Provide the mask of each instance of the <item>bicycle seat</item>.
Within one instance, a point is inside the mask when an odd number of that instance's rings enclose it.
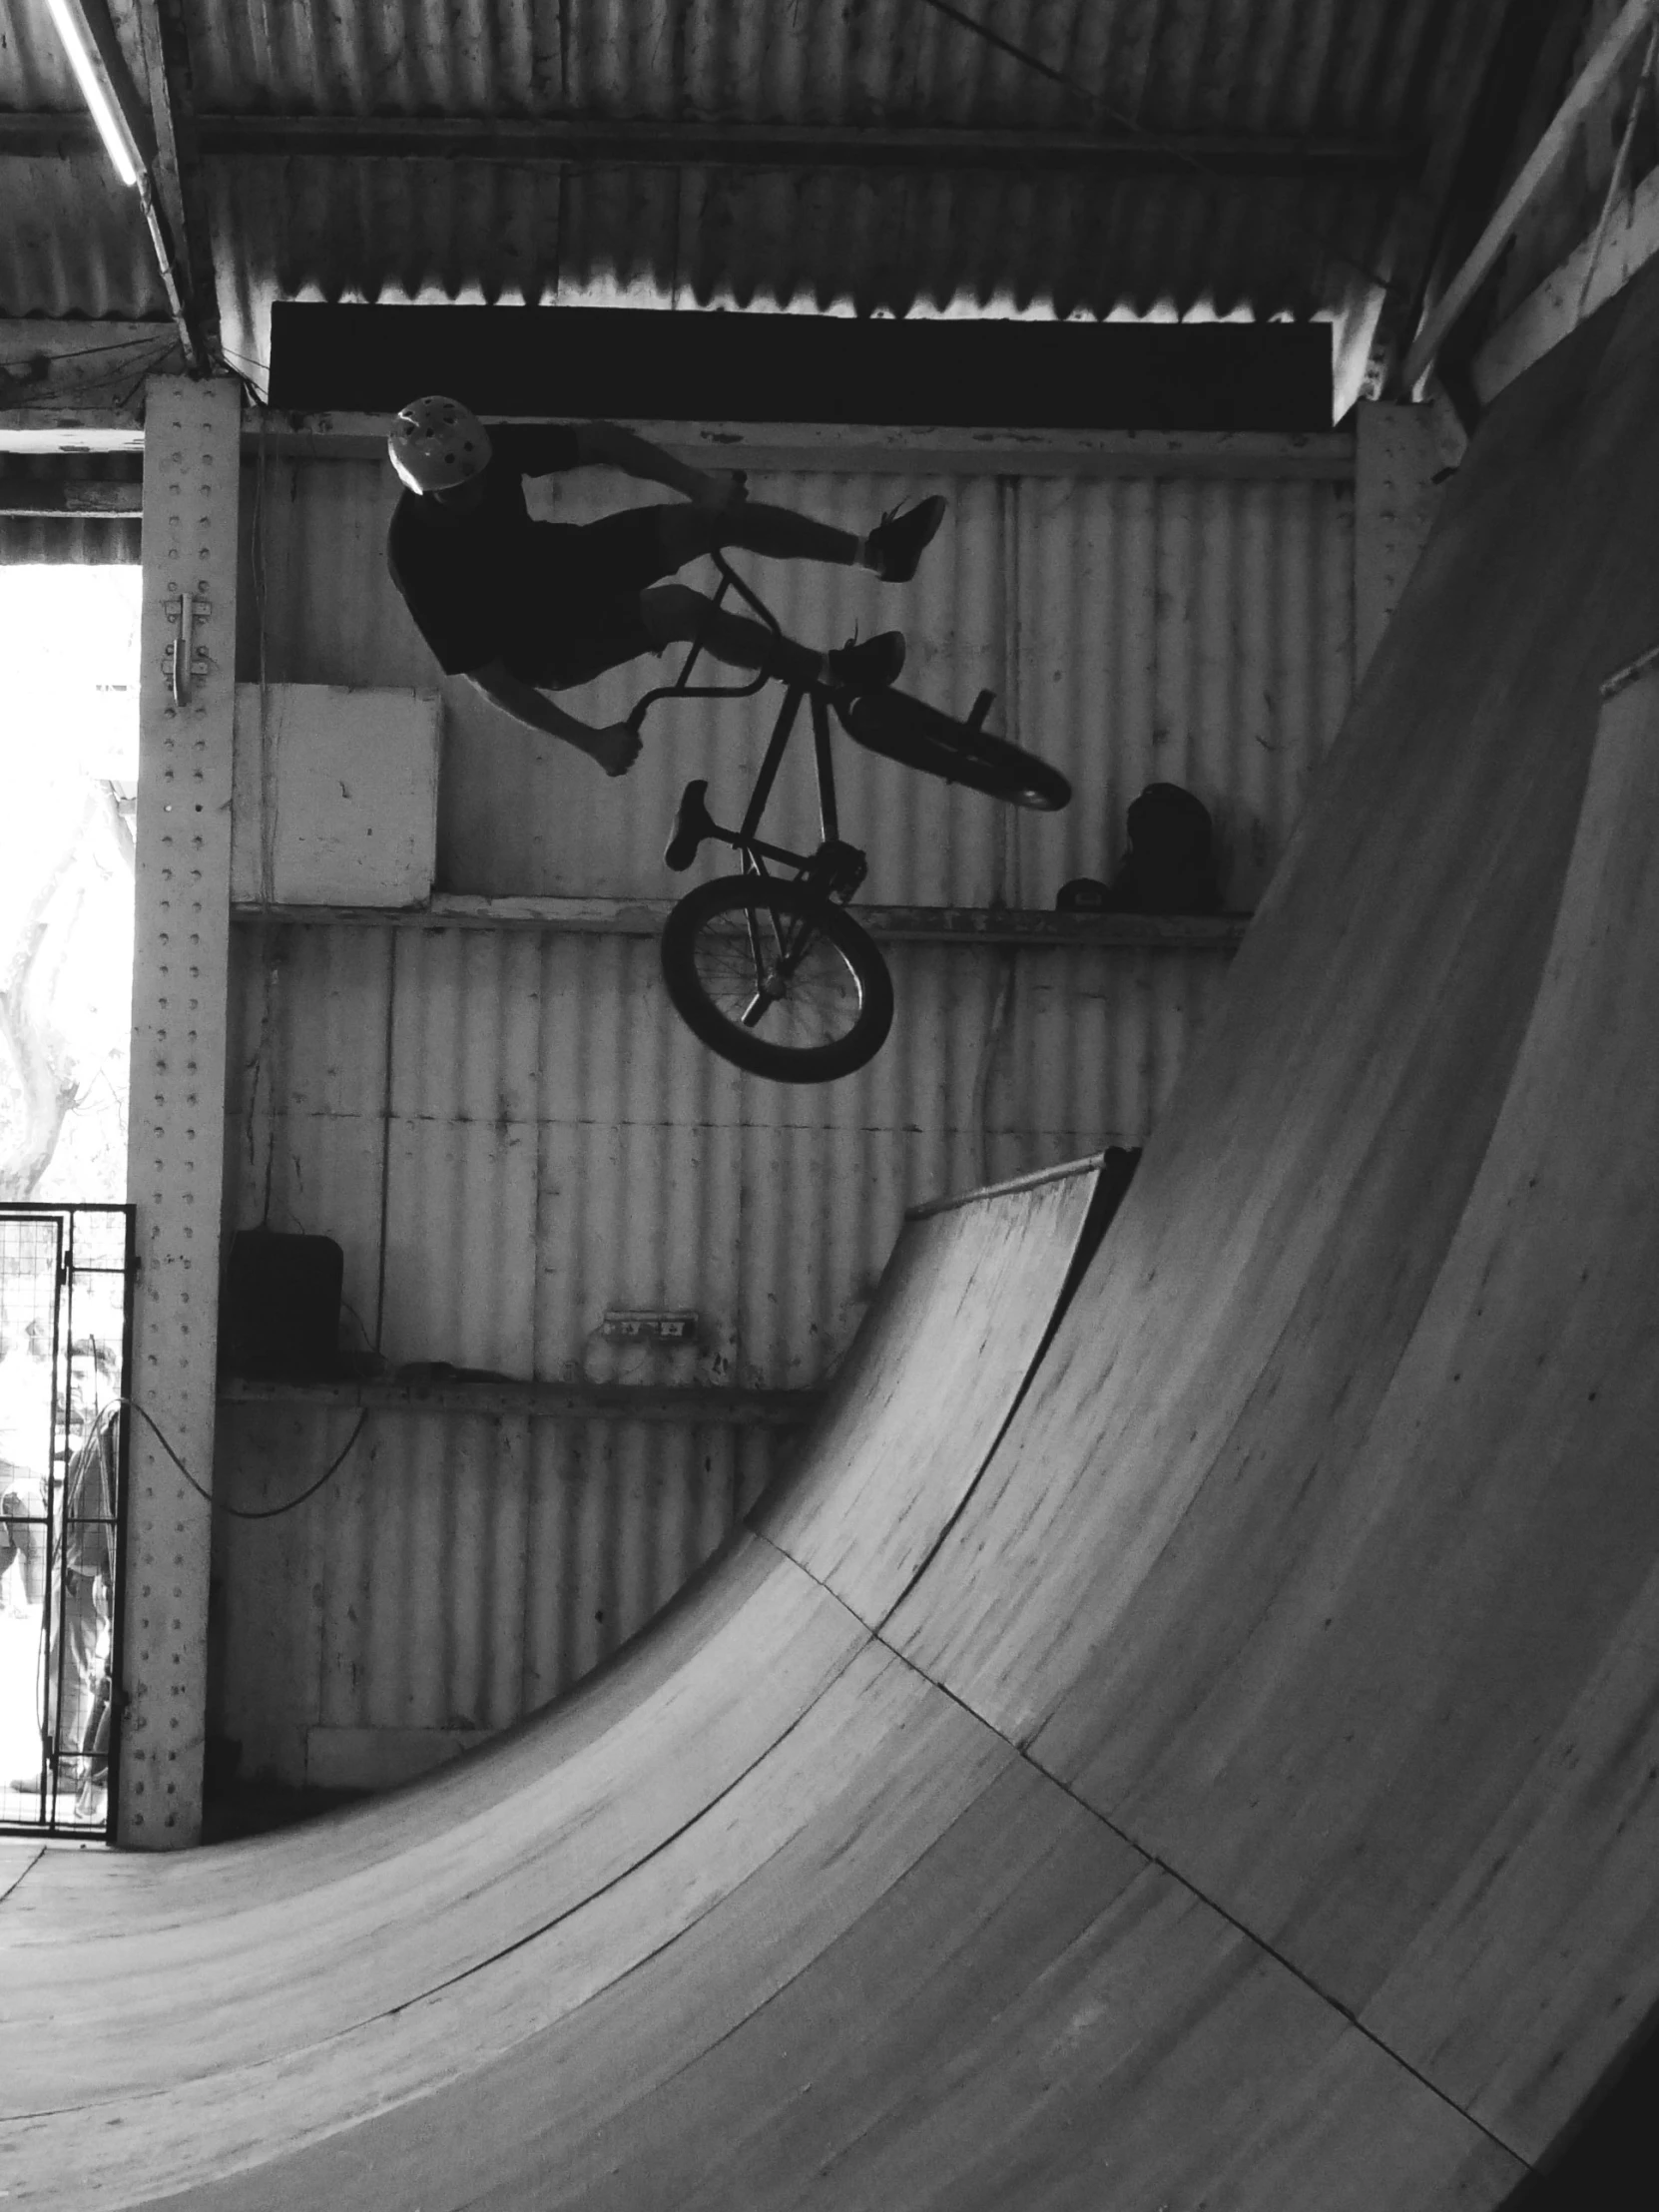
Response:
[[[673,871],[683,871],[691,866],[703,841],[719,831],[706,807],[707,780],[697,779],[688,783],[680,800],[671,836],[664,853],[665,864]]]

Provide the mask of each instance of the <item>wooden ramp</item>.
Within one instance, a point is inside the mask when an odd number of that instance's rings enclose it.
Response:
[[[1481,432],[1199,1054],[1115,1221],[1051,1333],[1070,1254],[1090,1237],[1091,1177],[1035,1183],[914,1224],[809,1460],[672,1612],[571,1700],[497,1750],[387,1802],[289,1837],[159,1865],[58,1853],[0,1864],[0,2183],[15,2204],[385,2208],[833,2208],[833,2212],[1228,2206],[1258,2212],[1418,2212],[1501,2203],[1659,2000],[1659,676],[1600,686],[1659,641],[1659,280],[1642,280],[1509,391]]]

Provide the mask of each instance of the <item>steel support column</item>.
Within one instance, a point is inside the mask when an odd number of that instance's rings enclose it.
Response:
[[[214,1447],[228,977],[240,395],[234,382],[155,377],[148,383],[144,466],[141,733],[128,1195],[137,1208],[138,1280],[134,1308],[133,1393],[139,1410],[131,1424],[124,1662],[125,1708],[117,1838],[136,1849],[174,1849],[199,1840],[202,1806],[211,1505],[164,1449],[150,1416],[196,1483],[211,1487]]]

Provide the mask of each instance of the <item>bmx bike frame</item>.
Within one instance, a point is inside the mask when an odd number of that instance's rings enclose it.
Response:
[[[692,825],[698,843],[711,836],[737,849],[745,872],[767,876],[767,861],[790,867],[829,895],[848,898],[866,873],[865,855],[840,838],[832,762],[829,706],[822,686],[792,681],[787,685],[742,823],[735,831],[716,824],[703,807]],[[814,853],[804,854],[760,838],[759,830],[805,699],[810,707],[821,842]],[[736,698],[754,695],[775,679],[763,669],[748,683],[733,685],[692,684],[689,679],[705,645],[701,634],[694,640],[674,682],[646,693],[630,712],[629,723],[637,732],[652,705],[672,697]],[[776,617],[718,549],[711,556],[722,578],[710,606],[717,609],[733,590],[777,637],[784,635]]]

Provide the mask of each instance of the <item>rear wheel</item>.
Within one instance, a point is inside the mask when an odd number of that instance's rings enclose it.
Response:
[[[847,1074],[873,1058],[889,1031],[893,1009],[891,982],[879,949],[846,912],[799,882],[747,875],[716,878],[698,886],[674,906],[664,926],[661,944],[663,973],[672,1003],[694,1033],[722,1057],[751,1072],[785,1082],[823,1082]]]
[[[1056,811],[1068,805],[1072,794],[1068,779],[1045,762],[1004,740],[967,725],[908,695],[885,688],[836,705],[836,713],[848,735],[862,747],[927,774],[1033,810]]]

